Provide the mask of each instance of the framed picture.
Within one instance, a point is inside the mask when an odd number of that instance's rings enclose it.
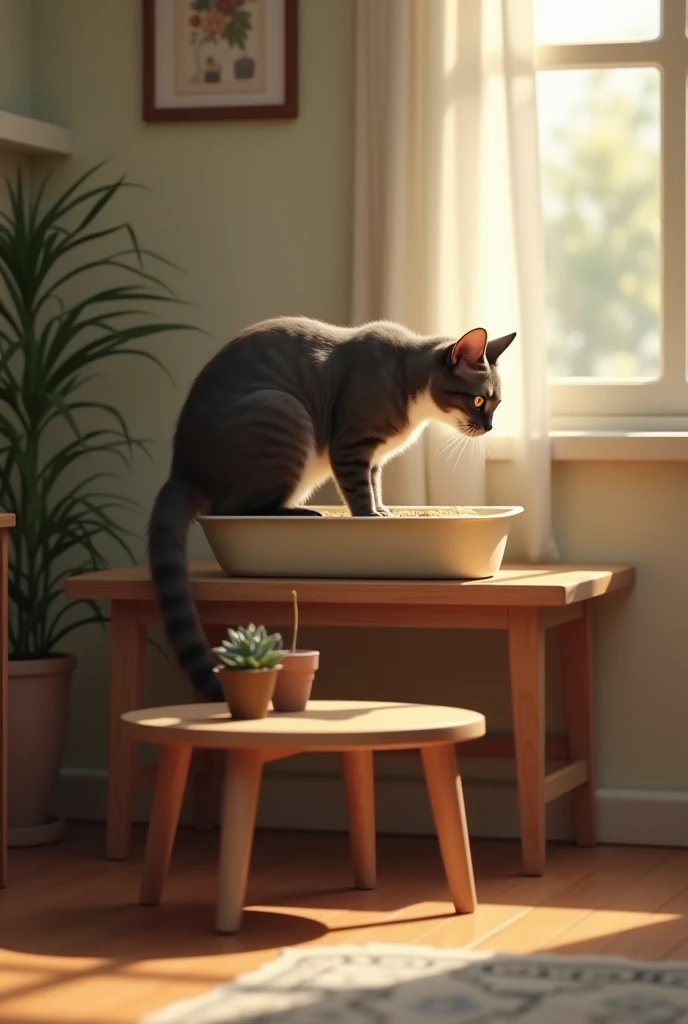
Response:
[[[147,122],[266,118],[295,118],[298,113],[298,0],[143,0],[143,117]]]

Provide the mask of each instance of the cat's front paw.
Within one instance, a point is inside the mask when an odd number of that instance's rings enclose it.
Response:
[[[384,517],[395,517],[394,513],[387,507],[378,505],[377,510],[380,515]]]

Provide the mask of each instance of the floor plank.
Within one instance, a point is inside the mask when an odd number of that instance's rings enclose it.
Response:
[[[236,937],[217,936],[213,931],[218,835],[180,831],[162,906],[143,909],[136,903],[142,863],[143,832],[137,829],[133,859],[119,864],[103,860],[103,827],[71,825],[67,840],[58,846],[10,853],[10,887],[0,893],[0,1018],[4,1024],[132,1024],[145,1012],[197,993],[257,966],[285,945],[385,941],[525,952],[540,950],[574,954],[630,955],[641,959],[688,959],[688,850],[601,847],[586,850],[565,846],[551,846],[545,878],[522,878],[517,843],[479,842],[473,846],[479,905],[475,915],[456,916],[451,906],[435,841],[424,837],[379,837],[378,889],[364,893],[353,889],[346,836],[337,834],[262,832],[256,838],[244,928]]]

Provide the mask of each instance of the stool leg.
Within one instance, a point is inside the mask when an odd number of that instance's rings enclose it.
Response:
[[[263,759],[260,751],[236,750],[227,752],[227,758],[222,806],[218,901],[216,925],[218,933],[231,934],[239,930],[245,897],[261,781]]]
[[[153,808],[148,831],[143,874],[140,892],[140,904],[145,905],[156,905],[160,903],[177,827],[187,779],[192,749],[189,745],[170,744],[162,747],[157,769]]]
[[[422,760],[445,872],[453,903],[458,913],[472,913],[476,907],[476,894],[461,781],[458,771],[454,743],[421,748]]]
[[[343,752],[342,757],[351,850],[356,888],[365,890],[376,888],[376,837],[374,791],[373,750],[355,750]]]

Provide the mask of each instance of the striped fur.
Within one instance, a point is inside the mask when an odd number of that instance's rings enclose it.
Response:
[[[191,521],[200,509],[216,514],[240,515],[314,514],[301,506],[322,483],[332,477],[353,516],[383,516],[389,514],[382,502],[382,465],[417,439],[430,419],[446,422],[472,437],[489,430],[500,395],[496,360],[511,342],[513,335],[487,343],[486,332],[476,329],[460,340],[419,336],[394,323],[377,322],[358,328],[341,328],[300,317],[263,322],[237,336],[205,366],[190,389],[176,427],[170,476],[156,498],[149,523],[148,544],[152,576],[169,640],[179,661],[197,689],[209,699],[220,699],[211,654],[192,597],[186,554],[186,538]]]
[[[220,700],[220,689],[213,671],[213,657],[205,637],[192,596],[186,556],[186,538],[196,507],[194,491],[181,478],[171,477],[162,487],[155,501],[149,524],[148,545],[152,579],[157,593],[166,633],[181,665],[193,682],[197,690],[210,700]]]

